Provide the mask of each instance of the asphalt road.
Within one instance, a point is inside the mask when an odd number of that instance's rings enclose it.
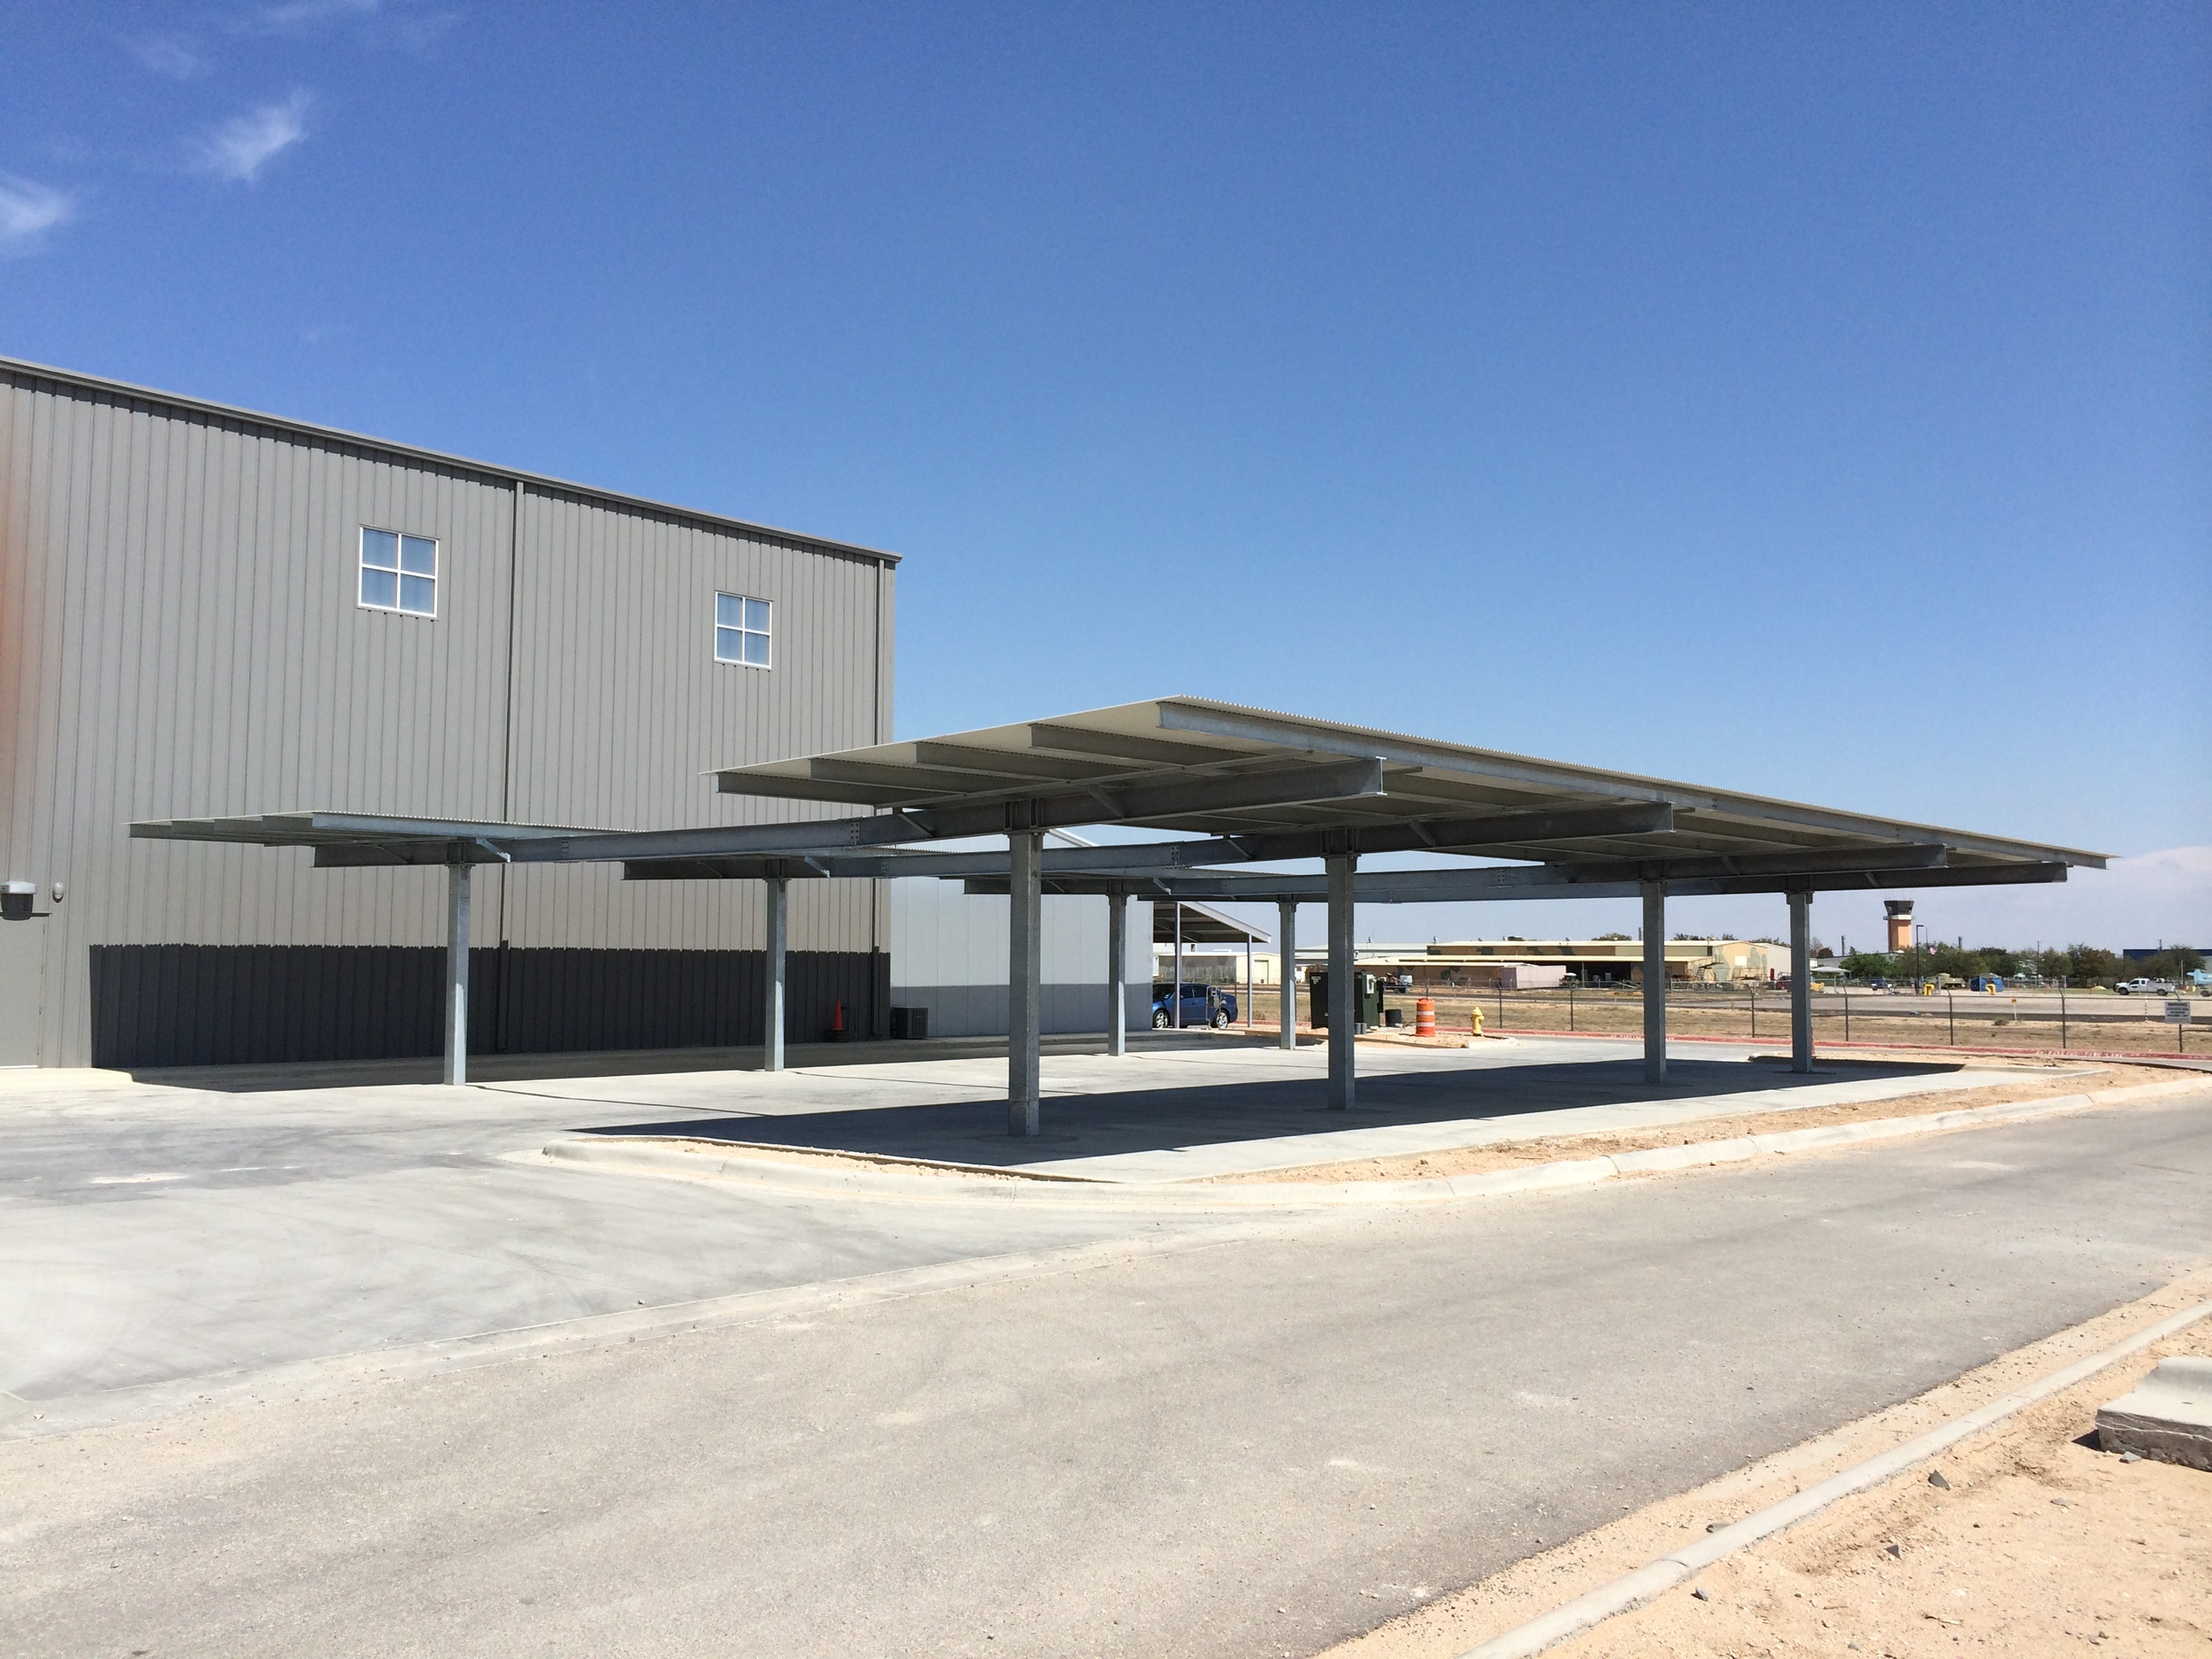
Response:
[[[864,1304],[787,1304],[774,1318],[307,1398],[0,1445],[0,1648],[13,1654],[1252,1654],[1311,1651],[1532,1550],[1901,1398],[2212,1261],[2212,1090],[2166,1102],[1750,1166],[1406,1214],[1226,1229]]]

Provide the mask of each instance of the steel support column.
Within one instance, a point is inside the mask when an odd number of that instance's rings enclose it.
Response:
[[[1658,879],[1640,882],[1643,915],[1643,1001],[1644,1077],[1647,1084],[1663,1084],[1666,1079],[1666,958],[1665,883]]]
[[[1338,853],[1327,856],[1328,1046],[1328,1083],[1326,1104],[1332,1110],[1349,1110],[1353,1108],[1356,1085],[1354,1015],[1356,1002],[1354,981],[1355,878],[1357,858],[1354,853]]]
[[[460,1086],[467,1081],[468,1000],[471,938],[472,864],[457,861],[448,864],[448,939],[445,995],[445,1039],[443,1082]]]
[[[1129,902],[1126,893],[1114,892],[1107,894],[1109,953],[1106,1018],[1107,1055],[1113,1056],[1125,1056],[1126,1049],[1126,926]]]
[[[1811,892],[1801,889],[1788,894],[1791,962],[1790,1006],[1792,1041],[1792,1071],[1809,1074],[1813,1069],[1813,1042],[1810,998],[1811,954],[1809,912]]]
[[[1170,997],[1171,1012],[1171,1025],[1174,1029],[1180,1030],[1184,1027],[1183,993],[1184,962],[1183,906],[1179,901],[1175,906],[1173,955],[1171,976],[1173,984]]]
[[[788,879],[783,877],[769,877],[764,882],[765,895],[764,1041],[764,1071],[780,1071],[785,1068],[788,896]]]
[[[1295,926],[1298,904],[1295,899],[1279,899],[1279,981],[1280,996],[1279,1047],[1293,1050],[1296,1046],[1295,1024]]]
[[[1008,1133],[1031,1137],[1040,1133],[1041,1033],[1041,831],[1025,829],[1009,832],[1010,872],[1009,1041]]]

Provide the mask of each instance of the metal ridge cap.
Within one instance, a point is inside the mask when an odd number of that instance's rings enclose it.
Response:
[[[49,365],[0,355],[0,371],[27,375],[415,458],[499,479],[600,500],[894,565],[902,563],[904,556],[895,552],[573,480],[315,422]]]

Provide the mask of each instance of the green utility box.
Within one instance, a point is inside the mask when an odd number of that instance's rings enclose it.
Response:
[[[1360,971],[1354,974],[1354,1034],[1381,1026],[1382,1021],[1382,988],[1377,974]],[[1328,973],[1317,970],[1309,973],[1310,1024],[1317,1028],[1325,1028],[1328,1022]]]

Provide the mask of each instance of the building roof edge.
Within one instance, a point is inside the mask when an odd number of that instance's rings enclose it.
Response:
[[[667,502],[318,423],[73,370],[0,355],[0,373],[37,378],[210,416],[250,423],[492,477],[718,527],[787,541],[818,550],[895,565],[903,560],[897,553]]]

